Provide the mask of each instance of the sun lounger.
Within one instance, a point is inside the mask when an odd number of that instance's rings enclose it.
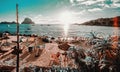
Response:
[[[5,56],[6,56],[12,52],[14,50],[12,49],[10,50],[2,55],[1,54],[0,59],[4,57]]]

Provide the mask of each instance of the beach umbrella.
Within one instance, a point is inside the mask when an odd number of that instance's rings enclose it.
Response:
[[[70,45],[68,43],[65,43],[58,45],[58,48],[62,50],[67,51],[69,49]]]

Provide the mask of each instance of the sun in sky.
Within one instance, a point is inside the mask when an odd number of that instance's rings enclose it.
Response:
[[[71,24],[74,19],[73,17],[74,17],[71,11],[65,10],[67,11],[62,11],[59,15],[59,20],[63,25],[64,23],[63,27],[64,25],[63,29],[64,27],[64,34],[66,38],[68,33],[69,28],[69,24]]]
[[[71,11],[66,11],[68,10],[61,12],[59,15],[59,19],[62,24],[70,24],[73,20],[73,16]]]
[[[120,16],[120,0],[0,0],[0,22],[5,21],[15,21],[16,18],[15,13],[15,8],[17,2],[19,6],[19,22],[22,22],[26,16],[30,18],[37,24],[59,24],[57,18],[59,17],[60,22],[67,24],[71,23],[82,23],[87,21],[96,19],[100,18]],[[74,14],[72,12],[73,10]],[[73,20],[74,19],[76,20]]]

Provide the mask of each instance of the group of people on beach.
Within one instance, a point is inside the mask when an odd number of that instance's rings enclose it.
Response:
[[[120,66],[120,61],[119,63],[120,58],[120,54],[119,49],[120,51],[120,47],[119,40],[120,42],[120,37],[114,36],[115,37],[110,37],[107,39],[94,37],[90,39],[82,37],[74,37],[70,39],[71,38],[66,39],[59,37],[57,38],[45,36],[38,36],[34,34],[29,36],[23,36],[25,35],[20,36],[20,47],[23,51],[21,52],[24,52],[25,46],[29,54],[33,54],[34,52],[34,57],[39,57],[41,53],[41,49],[43,54],[45,51],[46,53],[45,49],[46,47],[46,43],[55,43],[59,46],[61,44],[62,44],[64,47],[66,43],[67,44],[71,46],[66,50],[61,53],[61,52],[52,53],[48,56],[50,56],[50,61],[48,65],[49,66],[51,67],[55,65],[58,66],[66,68],[68,67],[77,69],[78,72],[118,72],[120,71],[118,67]],[[6,33],[1,39],[0,49],[1,48],[2,50],[2,45],[7,42],[7,39],[9,39],[9,34]],[[57,48],[61,49],[59,47]]]

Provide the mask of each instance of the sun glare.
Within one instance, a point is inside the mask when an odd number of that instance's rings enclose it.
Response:
[[[60,14],[59,18],[60,22],[64,24],[70,24],[72,22],[72,18],[73,16],[71,12],[69,11],[64,11]]]
[[[64,11],[60,14],[59,19],[62,24],[64,24],[64,28],[63,26],[64,30],[64,34],[66,38],[67,37],[69,26],[70,23],[71,25],[73,16],[72,13],[69,11]]]

